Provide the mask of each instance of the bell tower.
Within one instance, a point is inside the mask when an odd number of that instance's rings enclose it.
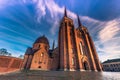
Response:
[[[78,61],[77,56],[76,43],[75,39],[76,41],[75,36],[75,31],[73,23],[73,20],[71,19],[67,16],[67,11],[65,7],[64,16],[61,22],[59,30],[59,37],[58,41],[59,39],[58,44],[59,48],[60,62],[60,69],[63,70],[74,70],[78,69],[78,65],[80,65],[76,62],[78,62],[77,59]]]

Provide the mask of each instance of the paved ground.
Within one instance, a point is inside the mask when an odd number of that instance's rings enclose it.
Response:
[[[68,72],[60,71],[26,71],[28,72],[24,71],[25,72],[21,71],[23,72],[18,71],[18,72],[11,73],[3,75],[0,75],[0,80],[120,80],[120,73],[113,73],[107,72],[109,73],[101,72],[83,72],[75,71],[71,72],[67,71]]]
[[[34,71],[20,72],[21,71],[18,72],[10,73],[2,75],[0,75],[0,80],[73,80],[72,77],[67,77],[69,76],[64,73],[65,72],[60,72],[60,73],[57,71]]]

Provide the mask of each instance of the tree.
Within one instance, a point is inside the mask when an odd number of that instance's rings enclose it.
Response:
[[[1,48],[0,51],[0,55],[12,56],[11,55],[11,53],[7,52],[7,49],[3,48]]]
[[[8,52],[8,56],[11,56],[13,54],[9,53]]]
[[[19,58],[23,59],[25,57],[22,55],[20,55]]]

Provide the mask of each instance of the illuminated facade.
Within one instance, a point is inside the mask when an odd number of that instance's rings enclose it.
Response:
[[[58,38],[58,47],[54,48],[54,44],[53,42],[53,47],[50,51],[49,47],[49,43],[48,39],[44,36],[38,38],[34,43],[32,48],[28,48],[24,56],[23,68],[26,69],[32,69],[49,70],[56,70],[73,71],[77,70],[81,71],[85,70],[98,71],[102,71],[101,65],[98,58],[94,44],[90,35],[86,27],[81,24],[79,17],[78,18],[78,28],[75,28],[73,22],[73,20],[67,16],[67,12],[65,8],[64,16],[61,21],[59,29]]]

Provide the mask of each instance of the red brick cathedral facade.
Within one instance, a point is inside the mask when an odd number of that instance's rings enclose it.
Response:
[[[75,29],[73,22],[73,20],[67,16],[67,13],[65,8],[64,16],[61,21],[59,29],[58,40],[58,47],[54,48],[54,42],[53,44],[53,48],[51,49],[49,49],[49,43],[48,39],[44,36],[38,38],[34,43],[32,48],[28,48],[24,56],[23,67],[24,69],[28,69],[33,70],[31,69],[49,70],[65,70],[72,71],[77,70],[81,71],[86,70],[98,71],[102,71],[101,65],[99,61],[98,56],[96,52],[96,50],[93,42],[86,27],[83,26],[80,21],[79,16],[78,19],[78,24],[79,24],[78,28]]]

